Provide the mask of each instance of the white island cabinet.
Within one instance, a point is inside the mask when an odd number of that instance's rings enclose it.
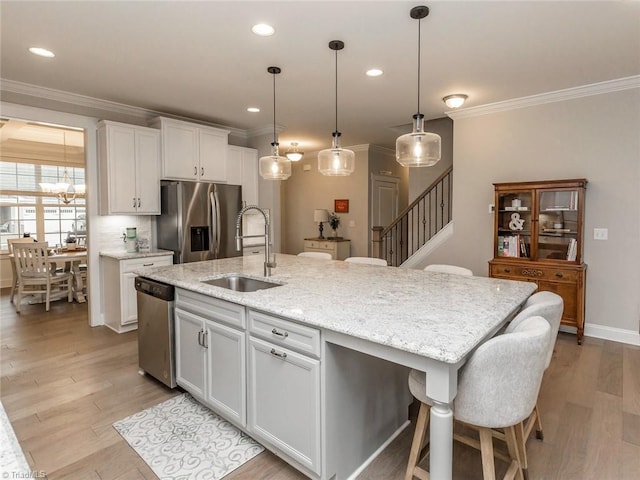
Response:
[[[241,427],[246,426],[246,349],[245,316],[244,307],[177,288],[175,313],[176,329],[176,379],[178,384],[187,390],[199,400],[231,421]]]
[[[172,251],[163,251],[140,253],[128,253],[120,250],[118,251],[106,251],[100,252],[103,316],[105,325],[115,331],[121,333],[137,329],[137,293],[135,289],[135,283],[136,271],[143,267],[164,266],[172,265]]]
[[[191,343],[179,342],[196,354],[203,343],[213,350],[211,324],[232,329],[238,342],[224,340],[217,358],[204,364],[199,387],[207,393],[212,376],[209,370],[221,367],[233,373],[223,378],[237,391],[245,386],[247,424],[241,429],[313,480],[342,480],[356,477],[408,424],[408,408],[413,400],[406,384],[410,368],[427,372],[426,394],[439,404],[431,413],[431,479],[451,480],[452,468],[453,419],[451,407],[455,397],[458,371],[472,352],[495,333],[514,315],[537,286],[531,283],[487,278],[437,274],[420,270],[385,268],[334,261],[321,262],[296,256],[279,254],[270,279],[263,278],[263,258],[256,255],[156,268],[145,271],[145,276],[197,296],[207,307],[204,313],[188,312],[201,318],[191,329]],[[241,275],[275,282],[273,288],[244,292],[213,286],[202,281],[230,275]],[[244,310],[248,325],[235,323],[207,314],[218,301]],[[237,418],[204,398],[204,402],[234,424]],[[182,361],[203,364],[186,354],[177,356],[178,372]]]
[[[256,311],[249,310],[250,331],[249,350],[249,431],[258,441],[267,442],[316,474],[320,474],[321,458],[320,359],[320,333],[318,329],[314,329]]]
[[[162,143],[162,179],[214,182],[227,183],[227,160],[228,130],[201,125],[162,117],[158,117],[150,123],[155,127],[160,128]]]
[[[149,215],[160,214],[160,133],[155,129],[101,120],[98,127],[98,137],[100,168],[100,214],[140,214]]]

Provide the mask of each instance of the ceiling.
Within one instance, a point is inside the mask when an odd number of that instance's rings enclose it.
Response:
[[[271,64],[283,68],[277,79],[277,124],[284,127],[280,135],[281,151],[297,140],[303,152],[329,147],[335,124],[335,53],[328,48],[328,42],[337,38],[347,45],[338,54],[338,124],[345,146],[369,143],[394,148],[395,138],[406,131],[417,108],[417,21],[409,17],[410,8],[423,3],[399,1],[260,1],[42,2],[2,0],[1,8],[1,77],[6,79],[257,132],[273,123],[272,77],[266,70]],[[430,15],[422,21],[421,111],[429,119],[446,116],[442,96],[462,92],[469,96],[466,108],[640,74],[640,1],[593,2],[541,1],[527,2],[429,1]],[[251,26],[262,21],[275,26],[276,35],[261,38],[251,33]],[[36,57],[26,50],[32,46],[45,47],[57,53],[54,59]],[[365,77],[365,71],[375,66],[385,72],[378,78]],[[245,111],[250,106],[258,106],[262,112],[251,114]]]

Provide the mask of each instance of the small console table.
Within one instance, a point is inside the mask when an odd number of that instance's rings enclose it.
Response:
[[[322,238],[304,238],[304,252],[325,252],[331,254],[334,260],[343,260],[350,256],[350,240],[341,238],[336,239]]]

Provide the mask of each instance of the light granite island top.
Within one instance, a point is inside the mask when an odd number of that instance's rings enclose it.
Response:
[[[476,346],[495,334],[537,288],[534,283],[446,274],[301,257],[279,254],[270,280],[282,286],[244,293],[202,283],[206,280],[237,274],[263,279],[263,257],[252,256],[142,269],[137,274],[189,291],[177,293],[176,324],[187,325],[181,297],[197,294],[248,307],[249,327],[225,338],[235,338],[236,352],[240,352],[233,375],[229,374],[231,356],[208,362],[209,368],[227,373],[213,390],[236,384],[241,406],[234,410],[237,425],[314,480],[354,479],[408,424],[407,409],[412,399],[407,387],[408,368],[427,372],[426,395],[434,401],[430,423],[430,479],[452,480],[453,439],[453,401],[457,392],[458,371]],[[274,338],[286,335],[296,321],[302,328],[319,330],[320,343],[317,358],[304,358]],[[221,352],[219,345],[210,351],[207,330],[190,321],[193,340],[188,350],[178,337],[178,370],[183,360],[181,349],[193,357],[195,349],[207,350],[207,358]],[[211,387],[177,382],[214,409],[216,403],[205,398]],[[265,329],[251,322],[255,319],[275,322]],[[282,331],[282,321],[291,325]],[[194,365],[185,355],[185,365]]]
[[[240,274],[262,279],[263,260],[260,255],[150,268],[138,271],[140,275],[165,283],[281,316],[303,323],[451,364],[458,364],[488,335],[493,334],[537,288],[534,283],[426,272],[421,270],[374,266],[278,254],[276,266],[269,280],[283,286],[254,292],[238,292],[200,282],[232,274]]]

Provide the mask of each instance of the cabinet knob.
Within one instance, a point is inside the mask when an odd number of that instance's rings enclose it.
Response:
[[[558,278],[563,278],[563,274],[560,272],[559,272],[554,275]]]
[[[270,352],[271,354],[280,358],[285,359],[287,358],[287,354],[284,352],[281,353],[277,352],[273,347]]]
[[[275,335],[277,335],[286,338],[288,337],[288,332],[280,332],[275,328],[273,328],[271,333]]]

